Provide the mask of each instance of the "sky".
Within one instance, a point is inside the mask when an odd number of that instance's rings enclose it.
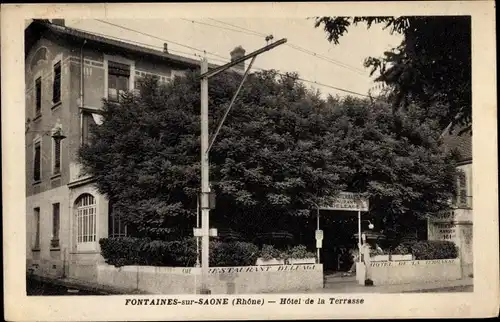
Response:
[[[367,30],[365,25],[352,26],[346,35],[341,38],[339,45],[333,45],[327,41],[325,32],[320,28],[314,28],[314,21],[305,19],[269,18],[221,18],[213,19],[209,18],[156,20],[152,19],[117,19],[109,20],[87,19],[74,19],[66,20],[66,25],[70,27],[147,44],[161,50],[164,42],[168,42],[168,48],[172,53],[198,59],[203,55],[202,49],[206,51],[209,63],[222,64],[230,60],[230,51],[240,45],[249,53],[266,45],[265,35],[273,34],[274,41],[286,37],[288,42],[258,56],[254,64],[255,68],[274,69],[284,72],[297,72],[302,79],[310,80],[306,85],[319,89],[322,93],[343,96],[348,93],[310,82],[315,82],[366,95],[374,85],[373,78],[369,76],[369,70],[363,66],[364,58],[371,56],[381,56],[383,52],[399,44],[401,40],[401,35],[391,35],[388,30],[383,30],[381,26],[375,26]],[[321,59],[313,54],[304,53],[302,49],[319,54],[328,60]],[[121,26],[154,36],[152,37],[118,27]],[[179,44],[188,46],[201,50],[199,51],[178,45]],[[117,25],[113,26],[102,21]],[[248,30],[236,28],[241,27]],[[156,38],[168,40],[164,41]]]

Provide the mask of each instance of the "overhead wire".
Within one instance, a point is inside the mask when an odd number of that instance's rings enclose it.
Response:
[[[97,21],[120,28],[126,30],[134,32],[142,35],[160,40],[165,42],[174,44],[183,47],[191,49],[199,52],[206,53],[210,53],[205,50],[186,45],[176,42],[160,37],[144,32],[127,27],[99,19],[94,19]],[[217,56],[224,58],[226,58],[225,57],[218,54],[212,53],[211,52],[212,55]]]
[[[315,52],[297,45],[290,43],[286,43],[285,45],[293,49],[297,50],[317,58],[333,64],[347,69],[357,73],[363,76],[366,75],[364,70],[342,62],[326,56],[326,55],[319,54]],[[219,23],[227,25],[247,31],[252,32],[254,36],[264,37],[268,36],[266,34],[239,26],[221,21],[216,19],[208,18],[209,19]],[[220,27],[212,25],[210,26]]]
[[[368,95],[364,94],[338,87],[326,84],[323,83],[302,78],[296,78],[299,80],[309,83],[328,88],[347,93],[360,96],[369,97]],[[223,60],[212,58],[210,58],[214,60],[226,63],[231,62],[227,58],[217,54],[193,47],[173,42],[172,43],[201,52],[208,54],[211,54],[215,56],[223,59]],[[98,19],[95,20],[112,25],[116,27],[135,32],[142,34],[168,42],[169,40],[159,37],[152,35],[126,27],[116,24],[111,23]],[[279,75],[285,76],[283,75],[287,75],[281,71],[277,71]],[[263,71],[266,70],[261,68],[254,66],[255,69]],[[195,53],[191,55],[197,56]],[[118,36],[114,38],[119,38]],[[155,45],[151,47],[156,47]]]
[[[209,26],[216,28],[227,30],[235,32],[243,33],[249,35],[255,36],[259,36],[260,38],[260,35],[255,33],[251,33],[240,30],[229,28],[218,26],[211,24],[199,21],[182,18],[180,19],[182,20],[196,24],[204,25]]]

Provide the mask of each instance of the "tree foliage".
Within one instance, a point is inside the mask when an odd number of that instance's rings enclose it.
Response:
[[[346,34],[350,26],[365,22],[368,29],[374,24],[381,24],[392,33],[400,33],[403,37],[401,44],[389,51],[384,52],[381,58],[368,57],[365,62],[365,67],[372,67],[372,73],[379,72],[376,81],[383,82],[393,89],[393,103],[395,109],[406,108],[413,103],[425,108],[427,118],[438,118],[442,130],[449,125],[470,131],[472,120],[471,93],[471,21],[470,16],[404,16],[400,17],[316,17],[315,27],[323,27],[330,42],[338,44],[342,35]]]
[[[213,227],[234,229],[247,237],[254,237],[257,232],[299,229],[300,216],[308,216],[316,204],[327,204],[341,190],[369,193],[373,215],[392,227],[409,225],[413,220],[446,207],[453,188],[454,163],[452,159],[447,160],[439,146],[437,124],[420,121],[424,109],[416,108],[394,114],[390,105],[382,100],[370,101],[351,98],[324,100],[301,84],[295,74],[280,75],[273,71],[264,71],[249,76],[210,153],[210,176],[212,188],[217,193],[217,208],[210,213]],[[178,77],[169,85],[161,85],[156,78],[145,78],[137,95],[125,94],[120,105],[104,102],[102,125],[93,128],[90,144],[81,147],[79,156],[86,172],[96,177],[97,188],[113,202],[113,210],[135,229],[132,235],[174,240],[184,235],[192,235],[200,176],[200,89],[198,75],[193,72],[184,77]],[[209,80],[210,129],[215,130],[241,79],[241,75],[227,72]]]

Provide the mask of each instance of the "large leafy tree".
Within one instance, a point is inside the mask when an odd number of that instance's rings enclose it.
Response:
[[[413,220],[445,208],[452,191],[453,161],[445,158],[438,141],[438,124],[421,120],[426,111],[418,107],[394,113],[391,106],[383,99],[372,101],[351,98],[322,100],[317,93],[307,90],[294,74],[282,76],[273,71],[254,73],[249,76],[210,153],[212,189],[217,193],[217,208],[211,212],[211,221],[215,227],[237,230],[248,237],[254,237],[255,233],[285,230],[298,232],[315,204],[327,203],[340,190],[368,193],[371,201],[371,212],[385,225],[399,231],[412,225]],[[103,124],[93,128],[91,143],[80,149],[80,159],[86,171],[95,177],[98,189],[112,200],[114,209],[134,230],[133,235],[175,239],[182,235],[191,234],[195,221],[196,197],[199,191],[200,166],[199,129],[200,86],[197,74],[192,73],[161,86],[155,78],[147,78],[141,83],[139,95],[125,94],[120,105],[105,102],[103,109]],[[212,132],[221,118],[241,78],[237,73],[220,74],[209,81],[210,124]]]
[[[246,82],[210,153],[212,189],[217,193],[217,210],[211,213],[214,226],[226,225],[232,228],[251,233],[256,231],[276,228],[277,223],[285,223],[290,216],[307,214],[312,202],[318,203],[333,196],[344,187],[341,183],[350,172],[334,162],[336,155],[325,143],[325,134],[330,128],[320,115],[324,106],[321,100],[297,81],[297,75],[281,76],[272,71],[252,74]],[[199,80],[194,72],[185,77],[177,78],[169,85],[162,87],[155,78],[147,78],[142,82],[139,95],[125,94],[120,105],[105,102],[103,110],[103,124],[92,129],[93,137],[90,144],[80,150],[81,162],[88,173],[95,176],[97,186],[113,203],[114,211],[137,230],[133,234],[161,238],[176,238],[185,233],[192,234],[196,204],[196,196],[199,191],[199,144],[200,124],[199,113],[200,101]],[[209,93],[210,123],[213,131],[242,78],[239,74],[227,73],[210,79]]]
[[[379,75],[376,80],[387,84],[393,93],[392,99],[395,110],[408,107],[413,104],[423,107],[426,111],[425,117],[438,119],[442,129],[450,125],[467,131],[471,130],[472,117],[471,100],[471,21],[470,16],[413,16],[391,17],[326,17],[316,17],[315,26],[323,28],[327,34],[327,39],[334,44],[338,44],[342,35],[346,34],[350,26],[365,22],[368,28],[375,24],[381,24],[392,33],[398,33],[402,35],[403,39],[400,45],[384,53],[381,58],[368,57],[365,62],[365,67],[372,67],[372,75],[375,71]]]
[[[453,195],[457,155],[453,153],[445,153],[440,143],[439,125],[437,121],[420,122],[426,111],[415,106],[407,111],[398,111],[395,115],[390,104],[384,99],[370,103],[363,99],[348,98],[341,101],[330,100],[335,121],[333,135],[341,138],[342,145],[338,147],[344,151],[340,163],[349,166],[352,174],[346,182],[347,190],[367,193],[370,199],[370,214],[375,221],[377,227],[385,227],[386,235],[396,241],[409,233],[413,233],[418,221],[430,217],[449,207],[449,201]]]

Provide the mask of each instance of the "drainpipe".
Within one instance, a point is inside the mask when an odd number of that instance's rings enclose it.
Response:
[[[87,42],[88,41],[84,40],[80,52],[80,89],[79,93],[80,103],[79,109],[80,121],[80,145],[84,144],[83,143],[84,136],[83,135],[83,118],[84,96],[84,61],[83,48]]]

